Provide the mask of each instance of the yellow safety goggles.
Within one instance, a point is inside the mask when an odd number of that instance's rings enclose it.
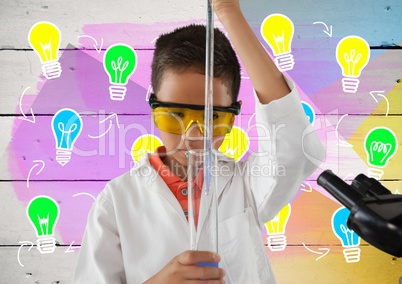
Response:
[[[201,105],[182,104],[161,102],[156,101],[156,96],[151,95],[149,102],[152,112],[152,116],[155,126],[162,131],[175,134],[183,134],[195,123],[203,135],[204,133],[204,112],[205,106]],[[231,107],[213,107],[213,136],[220,136],[225,135],[231,131],[234,123],[235,115],[240,114],[240,103],[236,102]]]

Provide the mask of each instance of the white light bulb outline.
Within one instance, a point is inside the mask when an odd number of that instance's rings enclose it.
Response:
[[[55,59],[51,59],[53,55],[52,52],[52,43],[51,38],[49,38],[49,42],[45,43],[39,42],[42,48],[43,54],[46,58],[47,60],[42,61],[40,54],[38,54],[33,46],[31,45],[30,36],[37,26],[42,25],[46,25],[51,26],[57,30],[59,37],[59,42],[55,43],[56,45],[57,43],[56,51],[58,51],[60,47],[60,44],[62,39],[62,35],[60,29],[54,24],[50,22],[46,21],[42,21],[35,23],[30,29],[30,30],[28,34],[28,42],[29,42],[31,46],[40,58],[42,64],[59,60],[58,52],[56,52]],[[45,51],[50,49],[50,60],[48,57]]]
[[[265,223],[268,235],[283,234],[285,234],[286,230],[286,227],[291,215],[292,211],[292,207],[290,203],[288,204],[287,204],[276,214],[274,218],[269,221]],[[283,209],[288,206],[289,206],[289,212],[285,215],[281,215]],[[283,230],[280,229],[281,223],[283,223]],[[268,223],[270,227],[273,230],[268,230]],[[284,217],[283,222],[280,221],[282,221],[281,217]]]
[[[250,146],[250,139],[246,131],[242,128],[238,126],[233,126],[230,134],[228,135],[231,135],[231,133],[234,133],[234,129],[238,130],[238,131],[242,132],[245,138],[245,141],[241,141],[239,142],[243,142],[247,144],[244,150],[241,154],[237,159],[236,161],[240,161],[249,150]],[[231,144],[230,143],[226,143],[225,148],[226,149],[221,149],[220,147],[220,151],[226,155],[227,154],[229,154],[233,156],[234,159],[235,157],[235,155],[239,145],[230,145]],[[236,146],[234,149],[229,147]],[[240,137],[243,135],[237,135]],[[232,143],[233,144],[233,140]]]
[[[40,225],[41,233],[43,235],[49,235],[49,212],[48,215],[44,218],[42,218],[38,215],[37,214],[38,221]],[[44,231],[43,227],[44,227],[46,231]]]
[[[68,108],[65,108],[61,109],[53,116],[51,124],[53,132],[57,142],[56,149],[61,149],[72,150],[76,141],[81,133],[82,132],[83,124],[81,116],[75,110]],[[64,131],[64,123],[62,127],[61,126],[62,122],[58,122],[57,128],[61,133],[62,135],[59,139],[56,134],[55,129],[53,126],[54,121],[58,116],[61,113],[65,111],[68,111],[74,113],[77,118],[80,122],[81,127],[78,128],[78,132],[75,137],[71,143],[71,144],[67,143],[65,144],[69,147],[61,147],[62,141],[64,141],[64,134],[67,133],[67,137],[66,140],[70,141],[71,139],[70,135],[77,129],[75,127],[73,132],[70,127],[69,131]],[[76,125],[77,128],[78,126],[75,122],[70,125],[72,126]]]
[[[273,233],[271,233],[269,234],[282,233],[281,231],[280,233],[280,220],[279,215],[277,215],[271,220],[270,220],[269,224],[270,228]]]
[[[124,66],[121,66],[123,59],[120,55],[117,60],[117,64],[116,66],[116,62],[112,60],[111,62],[112,68],[115,72],[115,77],[117,80],[116,84],[122,84],[122,78],[123,72],[127,69],[129,62],[130,61],[125,61],[123,65]],[[118,77],[118,71],[120,71],[120,75]]]
[[[47,233],[41,236],[54,236],[55,232],[54,233],[54,229],[59,219],[60,213],[60,207],[58,203],[51,197],[46,195],[38,195],[31,199],[27,206],[26,207],[26,215],[28,219],[34,228],[38,237],[42,237],[39,235],[39,231],[35,230],[37,229],[35,225],[32,221],[29,215],[28,211],[30,207],[33,202],[40,198],[45,198],[53,202],[54,204],[57,208],[57,214],[53,223],[52,232],[52,234],[49,234],[49,226],[46,226],[46,229]],[[37,217],[40,223],[38,224],[48,224],[49,216],[49,212],[47,218],[40,218],[38,215]],[[43,234],[43,229],[41,226],[41,230]]]
[[[52,57],[53,53],[52,55],[52,51],[51,47],[52,49],[51,39],[49,39],[49,43],[43,44],[41,41],[40,44],[42,48],[43,53],[46,58],[46,61],[50,61]],[[49,52],[49,57],[48,59],[47,52]]]
[[[350,229],[346,226],[343,224],[341,224],[340,227],[341,231],[345,234],[346,240],[347,245],[345,246],[354,246],[359,245],[360,241],[360,239],[358,236],[356,240],[355,241],[353,237],[355,233],[354,232],[354,231]]]
[[[112,68],[115,72],[115,77],[118,82],[114,82],[111,80],[111,76],[109,76],[109,82],[110,84],[119,85],[126,85],[128,82],[129,78],[133,75],[137,68],[138,64],[138,56],[135,50],[130,46],[126,44],[122,43],[117,43],[109,46],[104,54],[103,61],[103,66],[106,73],[110,75],[106,67],[106,62],[105,62],[107,54],[111,50],[115,47],[126,47],[130,49],[134,54],[135,59],[134,66],[133,70],[127,75],[127,83],[121,83],[122,79],[123,72],[125,71],[130,63],[130,61],[129,60],[125,61],[122,67],[120,67],[123,60],[124,60],[121,55],[117,60],[117,66],[115,61],[111,59],[110,63],[112,64]],[[117,70],[121,71],[119,80],[117,78]],[[124,69],[120,70],[120,68]]]
[[[348,228],[346,224],[347,220],[342,220],[342,223],[338,220],[342,217],[338,215],[340,211],[342,211],[346,209],[346,207],[339,207],[333,214],[331,220],[331,224],[332,230],[334,234],[341,242],[343,247],[355,247],[360,245],[360,237],[352,230]],[[335,228],[339,228],[346,238],[345,239],[337,232]],[[353,239],[353,234],[355,234],[357,238],[358,239]],[[351,236],[350,238],[348,235],[349,233]],[[346,240],[346,245],[345,243]],[[350,242],[353,241],[355,242]]]
[[[57,126],[58,130],[62,133],[61,137],[58,142],[57,148],[60,148],[65,149],[60,146],[63,144],[65,138],[65,143],[67,146],[66,148],[71,150],[73,146],[74,143],[71,140],[71,133],[75,132],[78,126],[76,123],[71,124],[69,130],[65,131],[64,126],[65,128],[65,124],[61,122],[59,122]],[[66,138],[64,137],[66,136]]]
[[[271,48],[275,56],[278,56],[287,54],[291,53],[291,45],[293,40],[294,32],[294,26],[293,22],[290,18],[285,15],[279,13],[275,13],[267,16],[263,21],[260,30],[260,32],[262,36],[265,41]],[[285,46],[285,37],[284,30],[282,30],[282,34],[280,35],[276,35],[273,33],[271,34],[278,48],[279,53],[276,53],[274,48],[273,47],[265,37],[263,31],[263,27],[265,26],[265,22],[272,17],[280,17],[287,20],[289,23],[291,27],[291,34],[289,34],[289,51],[283,51],[288,46]],[[278,42],[282,42],[282,49],[279,48]]]
[[[390,150],[392,154],[388,156],[388,153],[386,156],[385,155],[381,161],[385,161],[383,160],[385,159],[389,161],[396,153],[398,149],[398,139],[396,135],[390,128],[383,126],[379,126],[371,129],[366,135],[364,140],[363,145],[366,145],[367,139],[370,137],[371,133],[378,129],[383,129],[388,131],[393,134],[393,136],[395,140],[395,149],[393,149],[390,146]],[[375,165],[371,163],[371,154],[365,146],[364,148],[367,155],[367,161],[368,165],[373,166],[379,168],[384,168],[387,166],[388,162],[387,162],[383,165]],[[371,146],[372,142],[370,145]]]
[[[279,54],[285,54],[290,52],[285,52],[285,39],[284,41],[285,36],[284,35],[284,31],[282,31],[282,34],[277,36],[275,36],[272,32],[272,37],[273,37],[277,47],[279,51]]]
[[[312,121],[310,122],[310,117],[307,113],[306,115],[307,119],[308,119],[312,126],[313,124],[314,126],[316,118],[316,114],[314,109],[310,104],[305,101],[301,101],[302,105],[304,105],[308,107],[311,111],[312,118],[311,119]],[[303,108],[304,110],[304,107]]]
[[[134,160],[135,155],[138,159],[138,157],[142,157],[146,154],[156,150],[156,148],[154,149],[151,148],[154,147],[157,145],[158,142],[160,145],[163,145],[163,143],[161,139],[157,136],[152,134],[144,134],[135,139],[135,140],[132,145],[130,151],[132,159],[136,164],[138,162]],[[148,141],[155,145],[147,145],[147,149],[141,148],[134,154],[134,149],[137,143],[143,139],[151,139]],[[153,142],[152,139],[155,139]]]
[[[370,160],[373,160],[374,158],[374,153],[375,151],[380,152],[382,151],[385,155],[384,156],[380,161],[382,164],[386,158],[387,159],[392,150],[392,145],[389,143],[384,143],[380,141],[373,141],[370,145]],[[388,151],[387,152],[387,147],[388,149]],[[388,147],[386,146],[390,146]]]
[[[336,60],[340,66],[342,70],[342,75],[347,77],[356,78],[360,77],[361,76],[361,72],[367,65],[371,57],[369,44],[367,42],[364,38],[355,35],[351,35],[343,38],[338,42],[336,49]],[[346,53],[342,54],[339,50],[343,45],[345,41],[349,41],[347,40],[352,39],[360,41],[366,44],[367,50],[368,50],[367,61],[361,66],[359,71],[357,75],[353,75],[355,70],[356,64],[362,59],[361,57],[361,53],[360,53],[354,58],[356,54],[356,50],[353,48],[349,50],[350,54]],[[341,64],[343,60],[348,65],[348,69],[346,71],[342,64]],[[350,66],[352,62],[353,67],[352,69],[353,73],[350,72]]]
[[[347,64],[348,68],[348,74],[354,74],[355,72],[356,63],[357,63],[360,61],[361,57],[361,53],[358,54],[354,60],[354,58],[356,51],[355,49],[351,49],[350,52],[350,58],[348,53],[344,53],[344,59]]]

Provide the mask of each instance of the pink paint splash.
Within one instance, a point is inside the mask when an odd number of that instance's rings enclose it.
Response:
[[[146,100],[146,96],[150,82],[150,66],[153,50],[153,41],[160,33],[170,31],[174,28],[189,23],[165,23],[152,26],[122,23],[124,24],[113,24],[87,25],[83,27],[83,34],[90,35],[100,43],[104,38],[102,51],[98,53],[92,46],[94,42],[89,38],[81,38],[80,42],[85,50],[77,50],[71,45],[62,53],[60,60],[63,70],[62,76],[54,80],[45,80],[41,78],[37,86],[38,92],[34,101],[28,95],[23,107],[24,113],[32,107],[36,116],[35,125],[17,118],[14,120],[13,137],[8,149],[8,163],[11,180],[25,180],[34,164],[34,160],[42,160],[46,165],[41,175],[32,174],[29,191],[25,182],[13,182],[17,197],[26,204],[36,195],[43,194],[49,195],[59,202],[62,213],[57,227],[63,242],[79,244],[86,224],[86,216],[92,203],[91,199],[77,194],[84,192],[96,197],[107,181],[129,170],[133,164],[130,153],[131,146],[135,139],[144,134],[158,134],[151,121],[149,107]],[[302,61],[303,51],[299,50],[295,52],[296,68],[286,75],[297,84],[301,99],[313,106],[317,114],[325,114],[333,110],[332,104],[335,100],[343,107],[342,96],[334,96],[339,93],[340,75],[331,69],[330,79],[324,82],[306,81],[304,75],[309,69],[327,65],[328,59],[321,62],[315,62],[313,67],[309,61]],[[139,55],[137,68],[127,86],[128,92],[124,102],[111,101],[108,94],[109,82],[103,67],[103,54],[105,49],[112,44],[120,42],[126,43],[134,47]],[[73,152],[71,160],[66,166],[62,167],[55,161],[55,143],[50,124],[53,114],[65,107],[74,109],[82,115],[84,128]],[[243,100],[242,115],[235,123],[246,130],[254,113],[254,105],[251,81],[244,78],[239,99]],[[322,124],[320,128],[317,122],[315,126],[320,138],[327,146],[335,138],[327,137],[328,130],[334,132],[334,124]],[[115,112],[119,118],[119,125],[116,120],[110,120],[112,127],[104,138],[94,139],[89,136],[104,134],[109,124],[99,122]],[[361,90],[366,92],[372,84],[363,76]],[[257,151],[257,142],[253,138],[249,151]],[[327,162],[331,164],[336,157],[329,155]],[[308,89],[312,90],[320,89],[314,94],[302,91]],[[356,156],[350,157],[352,163],[360,159]],[[351,133],[339,133],[346,139]],[[250,131],[249,136],[254,137],[257,133]],[[318,171],[311,178],[316,178]]]

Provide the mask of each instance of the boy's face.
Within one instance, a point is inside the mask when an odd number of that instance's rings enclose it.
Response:
[[[158,102],[185,104],[198,105],[205,105],[205,75],[189,71],[182,73],[177,73],[168,69],[164,74],[160,90],[156,95]],[[166,149],[166,154],[184,166],[188,163],[184,152],[190,149],[202,149],[204,146],[203,136],[197,124],[193,123],[184,134],[176,134],[160,131],[160,136]],[[231,106],[232,101],[227,88],[219,78],[214,78],[214,96],[213,100],[214,106],[227,107]],[[218,149],[222,143],[225,135],[213,136],[213,148]]]

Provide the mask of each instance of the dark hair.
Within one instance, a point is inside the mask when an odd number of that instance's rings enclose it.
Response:
[[[156,42],[156,47],[153,58],[151,80],[154,92],[157,94],[160,88],[163,78],[164,73],[169,69],[179,73],[191,70],[201,74],[205,74],[206,40],[206,26],[192,24],[174,30],[174,31],[160,36]],[[224,85],[228,88],[229,93],[234,103],[237,99],[240,86],[240,65],[235,52],[227,38],[219,29],[215,28],[214,43],[214,77],[221,79]]]

